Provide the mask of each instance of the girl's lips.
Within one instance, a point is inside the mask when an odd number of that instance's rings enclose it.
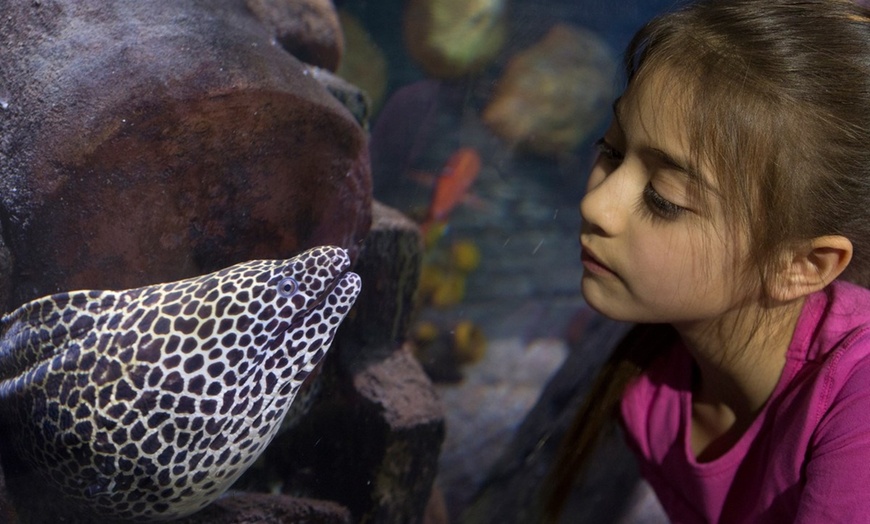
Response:
[[[583,247],[581,250],[581,262],[587,270],[595,274],[607,276],[615,276],[615,273],[609,268],[600,262],[587,248]]]

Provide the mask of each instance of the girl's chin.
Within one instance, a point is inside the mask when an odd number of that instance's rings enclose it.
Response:
[[[587,305],[596,312],[614,321],[634,323],[668,323],[667,319],[661,318],[653,311],[644,311],[637,303],[626,298],[620,298],[622,294],[605,286],[603,286],[593,278],[583,277],[581,285],[581,293]]]
[[[601,287],[598,283],[593,281],[594,277],[585,275],[582,280],[581,289],[582,295],[585,301],[593,310],[602,315],[613,320],[620,321],[634,322],[636,321],[628,314],[617,300],[614,300],[614,293],[610,293]]]

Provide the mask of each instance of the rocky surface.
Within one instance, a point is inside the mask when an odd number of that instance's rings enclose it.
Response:
[[[353,321],[354,329],[343,330],[340,334],[342,343],[337,352],[344,366],[350,369],[360,368],[389,356],[402,346],[412,319],[415,295],[419,278],[422,255],[421,238],[416,224],[394,209],[375,201],[373,205],[373,217],[372,228],[362,247],[360,259],[354,269],[363,278],[364,288],[357,301]],[[367,348],[363,352],[355,348]]]
[[[350,524],[354,522],[348,509],[334,502],[311,499],[296,498],[282,495],[233,493],[222,498],[196,515],[176,522],[180,524],[282,524],[293,523],[320,524]]]
[[[309,65],[308,70],[311,75],[335,98],[353,115],[356,120],[364,129],[368,129],[372,105],[368,96],[364,91],[355,85],[349,82],[342,77],[325,69]]]
[[[274,32],[275,39],[290,53],[302,61],[332,71],[336,70],[342,58],[344,46],[343,32],[332,0],[245,0],[246,5],[263,24]]]
[[[512,440],[528,411],[538,399],[541,387],[560,365],[566,356],[567,348],[563,340],[555,338],[537,339],[527,343],[518,337],[490,340],[484,359],[463,369],[464,380],[456,384],[439,384],[438,389],[445,407],[447,431],[439,463],[438,485],[444,495],[451,522],[457,522],[460,515],[473,501],[475,495],[487,480],[488,474]]]
[[[121,288],[182,278],[253,258],[283,258],[314,244],[338,244],[351,251],[365,288],[319,374],[315,374],[299,420],[273,443],[264,459],[239,486],[253,491],[228,496],[186,522],[412,522],[440,507],[431,495],[444,428],[442,406],[429,379],[403,345],[419,273],[420,243],[418,228],[399,213],[372,202],[366,135],[349,111],[313,78],[309,68],[274,43],[281,28],[261,22],[288,4],[233,0],[107,4],[93,0],[74,3],[49,0],[6,5],[0,27],[5,55],[0,67],[0,222],[4,228],[0,248],[0,304],[10,305],[55,291],[76,288]],[[15,512],[0,476],[0,517],[15,523]]]
[[[7,2],[0,25],[4,54],[0,69],[5,96],[0,118],[0,207],[3,229],[0,250],[0,305],[10,306],[44,294],[79,288],[126,288],[189,277],[252,258],[282,258],[316,244],[338,244],[355,252],[370,223],[370,178],[365,133],[347,110],[313,79],[304,65],[273,42],[273,33],[258,21],[242,0],[210,0],[107,3],[93,0],[72,3],[48,0],[40,2]]]

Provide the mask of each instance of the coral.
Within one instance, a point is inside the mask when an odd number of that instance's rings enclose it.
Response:
[[[458,270],[467,273],[472,271],[480,265],[481,258],[481,254],[480,250],[475,243],[467,240],[460,240],[453,243],[450,248],[451,260],[452,265]]]
[[[486,356],[487,340],[481,327],[470,320],[461,320],[453,324],[439,324],[433,321],[424,320],[417,323],[411,333],[410,346],[415,356],[431,379],[437,382],[457,382],[463,379],[462,367],[478,363]]]
[[[467,277],[480,265],[481,255],[480,250],[471,240],[456,240],[445,248],[438,245],[438,241],[443,237],[446,226],[442,224],[435,232],[428,232],[424,245],[426,249],[418,289],[418,300],[421,304],[442,308],[452,306],[461,302],[465,295]]]
[[[369,97],[371,114],[375,114],[383,102],[386,93],[388,78],[388,64],[383,52],[374,42],[362,24],[357,18],[343,10],[339,10],[338,14],[340,23],[344,34],[345,50],[336,72],[341,77],[362,89]]]
[[[494,58],[503,46],[506,34],[506,0],[409,0],[404,17],[404,33],[406,45],[410,54],[430,75],[440,78],[454,78],[479,70]]]
[[[612,97],[615,71],[615,59],[610,49],[592,32],[562,24],[553,27],[540,42],[512,57],[500,80],[493,96],[482,115],[484,122],[498,135],[510,144],[542,155],[556,155],[571,150],[585,140],[607,114]]]
[[[453,334],[453,351],[458,361],[462,364],[471,364],[481,361],[485,355],[487,346],[486,338],[481,328],[476,324],[469,320],[462,320],[454,327]]]

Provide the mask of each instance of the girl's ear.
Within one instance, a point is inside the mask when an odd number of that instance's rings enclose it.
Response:
[[[786,259],[786,263],[771,291],[772,298],[785,302],[808,295],[823,288],[839,276],[848,265],[852,257],[853,249],[851,242],[845,237],[836,235],[818,237],[789,252],[790,259]]]

